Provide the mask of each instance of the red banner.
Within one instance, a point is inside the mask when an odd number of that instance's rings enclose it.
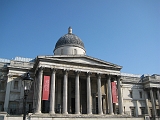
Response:
[[[43,87],[43,88],[42,100],[48,100],[49,99],[49,95],[50,85],[50,76],[44,76]]]
[[[116,86],[116,82],[111,82],[112,90],[112,101],[113,103],[117,103],[117,97]]]

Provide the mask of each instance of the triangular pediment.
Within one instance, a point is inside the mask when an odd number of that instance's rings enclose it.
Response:
[[[90,66],[101,67],[106,68],[119,69],[119,71],[122,67],[118,65],[108,62],[95,58],[89,56],[83,55],[69,55],[71,56],[67,55],[56,55],[52,56],[38,56],[39,59],[44,59],[42,60],[50,62],[54,61],[58,61],[60,63],[72,64],[72,65],[75,64]]]

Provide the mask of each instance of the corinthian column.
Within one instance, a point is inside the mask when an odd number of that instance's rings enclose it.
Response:
[[[112,76],[108,75],[107,86],[108,84],[108,96],[109,110],[109,114],[113,114],[113,110],[112,99],[111,86],[111,77]]]
[[[150,89],[150,94],[152,106],[152,111],[153,117],[157,116],[156,111],[155,102],[152,89]]]
[[[63,88],[63,114],[68,114],[67,109],[67,104],[68,94],[66,93],[68,93],[67,89],[68,90],[67,88],[68,84],[68,73],[66,69],[64,72]]]
[[[102,109],[102,98],[101,85],[101,77],[99,73],[97,76],[98,78],[97,79],[98,93],[98,114],[103,114]]]
[[[87,73],[87,114],[92,114],[92,112],[91,109],[92,111],[91,104],[91,89],[90,76],[91,73]]]
[[[43,68],[41,68],[43,67],[39,68],[38,79],[38,84],[39,82],[38,86],[37,97],[36,112],[34,113],[39,114],[41,113],[41,100],[42,90],[42,86],[43,72]]]
[[[55,114],[55,108],[54,110],[55,106],[55,76],[56,70],[54,69],[52,69],[51,78],[51,83],[50,96],[50,114]]]
[[[75,114],[80,114],[80,100],[79,87],[79,72],[76,72],[75,86]]]
[[[118,100],[119,110],[119,114],[123,114],[122,100],[122,96],[121,92],[122,94],[121,89],[120,76],[117,76],[117,80],[118,94]]]
[[[159,88],[157,88],[157,94],[158,100],[159,110],[160,108],[160,97]]]

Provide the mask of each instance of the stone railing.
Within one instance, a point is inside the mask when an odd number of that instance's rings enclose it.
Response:
[[[10,64],[11,66],[18,67],[32,67],[33,66],[33,62],[29,62],[15,61],[11,61]]]

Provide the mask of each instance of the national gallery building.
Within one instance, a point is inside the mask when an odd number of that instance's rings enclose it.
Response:
[[[0,120],[3,115],[9,120],[9,116],[19,115],[23,115],[23,110],[24,88],[22,85],[22,80],[28,71],[34,80],[30,91],[27,97],[27,112],[31,120],[39,120],[38,117],[48,116],[52,117],[75,116],[92,116],[93,118],[97,115],[100,117],[112,116],[119,117],[139,118],[141,119],[145,117],[145,115],[152,118],[156,118],[160,117],[160,75],[156,74],[150,75],[138,75],[123,73],[121,73],[122,66],[112,63],[108,62],[86,55],[86,51],[84,45],[82,41],[79,37],[72,33],[72,29],[70,26],[68,29],[68,33],[59,38],[57,42],[53,51],[54,55],[50,55],[38,56],[34,59],[18,57],[14,57],[16,58],[11,60],[5,59],[0,59]]]

